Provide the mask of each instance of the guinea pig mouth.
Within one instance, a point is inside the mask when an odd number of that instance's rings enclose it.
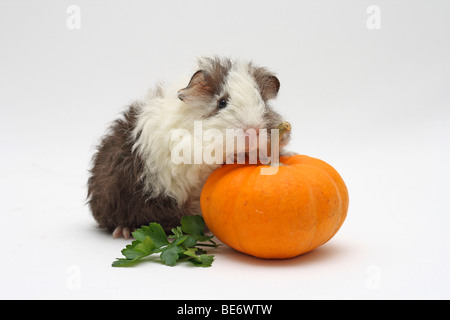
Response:
[[[234,137],[224,137],[223,154],[224,161],[227,163],[243,163],[244,159],[252,161],[256,161],[260,159],[266,159],[270,156],[271,150],[275,150],[275,146],[272,146],[272,139],[271,130],[265,129],[260,130],[253,128],[235,131]]]

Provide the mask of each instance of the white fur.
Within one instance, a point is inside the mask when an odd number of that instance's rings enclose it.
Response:
[[[134,148],[145,162],[145,172],[143,176],[146,188],[152,196],[167,195],[176,199],[181,207],[188,200],[197,208],[202,186],[211,172],[221,164],[174,164],[171,160],[171,148],[173,144],[171,137],[173,131],[179,128],[188,130],[193,136],[194,121],[202,120],[203,131],[213,128],[220,130],[225,138],[226,129],[234,129],[239,128],[245,130],[249,128],[260,129],[265,127],[264,118],[264,103],[258,91],[258,87],[248,69],[249,63],[236,62],[229,72],[223,90],[229,94],[228,107],[219,110],[219,116],[209,117],[204,116],[217,109],[217,102],[207,105],[194,107],[183,102],[177,96],[177,91],[183,87],[178,86],[164,89],[161,95],[150,94],[145,102],[139,117],[134,133],[135,141]],[[204,149],[209,144],[203,144]],[[219,94],[216,100],[221,98]]]

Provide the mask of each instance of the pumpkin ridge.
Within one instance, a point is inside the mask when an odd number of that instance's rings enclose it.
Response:
[[[337,212],[336,215],[336,222],[335,222],[333,230],[331,234],[333,234],[322,244],[324,244],[330,240],[337,232],[340,228],[341,224],[340,225],[341,219],[345,219],[345,217],[339,213],[341,213],[343,208],[343,201],[341,193],[339,188],[335,180],[330,176],[328,172],[324,170],[324,173],[327,175],[334,186],[336,190],[336,194],[337,194],[339,200],[339,204],[338,213]]]
[[[238,197],[242,195],[248,191],[246,190],[251,190],[253,186],[258,185],[258,180],[262,179],[262,177],[259,173],[260,167],[255,165],[248,171],[251,173],[247,173],[247,180],[246,178],[247,183],[244,188],[240,189],[239,195],[236,199],[235,205],[238,207],[238,210],[233,210],[234,214],[241,209],[242,204],[247,201],[238,201],[242,199]],[[253,248],[249,248],[245,241],[241,240],[247,238],[247,235],[244,235],[245,228],[241,228],[237,231],[238,235],[237,240],[243,252],[253,255],[253,254],[249,252],[253,252]],[[237,225],[242,226],[242,219],[239,220]],[[234,221],[236,224],[236,219]],[[245,194],[246,198],[247,194]]]
[[[246,189],[247,188],[242,188],[242,186],[237,186],[238,190],[233,207],[231,211],[232,217],[231,217],[234,225],[239,227],[241,224],[239,213],[241,208],[241,201],[239,201]],[[233,229],[234,235],[234,237],[237,243],[237,247],[240,248],[241,251],[246,252],[245,246],[242,242],[241,237],[241,232],[240,228],[235,228]],[[249,184],[250,179],[247,179],[247,184]],[[240,177],[241,179],[245,181],[244,177]]]
[[[319,169],[327,176],[335,188],[337,196],[339,200],[339,206],[338,211],[336,214],[337,218],[332,232],[330,237],[319,245],[323,245],[333,238],[343,224],[347,216],[348,206],[348,191],[344,181],[338,172],[330,165],[324,161],[319,159],[315,159],[319,161],[320,165]],[[344,206],[344,200],[341,195],[345,195],[347,199],[346,200],[347,205]],[[313,165],[307,164],[311,167]],[[333,175],[329,174],[333,172]],[[318,168],[317,164],[315,167]]]

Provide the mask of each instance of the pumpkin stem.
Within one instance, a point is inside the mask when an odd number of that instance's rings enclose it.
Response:
[[[291,124],[289,122],[285,121],[284,121],[278,125],[277,128],[279,131],[279,144],[281,144],[281,142],[283,135],[287,132],[291,131]]]
[[[291,131],[291,126],[289,122],[285,121],[284,121],[278,125],[276,129],[279,130],[279,145],[281,145],[281,141],[283,137],[284,134],[290,131]],[[283,164],[279,162],[279,154],[277,155],[276,156],[277,161],[274,163],[271,161],[275,159],[275,155],[272,154],[273,150],[270,148],[271,158],[271,160],[267,165],[272,166],[278,167],[279,166],[283,166]],[[278,151],[279,153],[279,149],[278,147]],[[268,146],[271,147],[270,145]]]

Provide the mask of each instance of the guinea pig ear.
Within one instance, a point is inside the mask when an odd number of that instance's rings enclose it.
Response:
[[[178,91],[178,97],[181,101],[188,102],[196,100],[203,100],[211,97],[214,93],[214,89],[210,83],[208,74],[202,70],[198,70],[192,77],[187,87]]]
[[[266,68],[260,67],[253,70],[253,75],[258,86],[262,97],[264,101],[272,99],[276,97],[280,88],[280,82],[276,76],[275,76],[269,71]]]
[[[274,99],[277,95],[279,91],[280,87],[280,82],[276,76],[270,75],[265,80],[262,86],[260,86],[261,94],[262,97],[264,101],[271,100],[269,99]]]

